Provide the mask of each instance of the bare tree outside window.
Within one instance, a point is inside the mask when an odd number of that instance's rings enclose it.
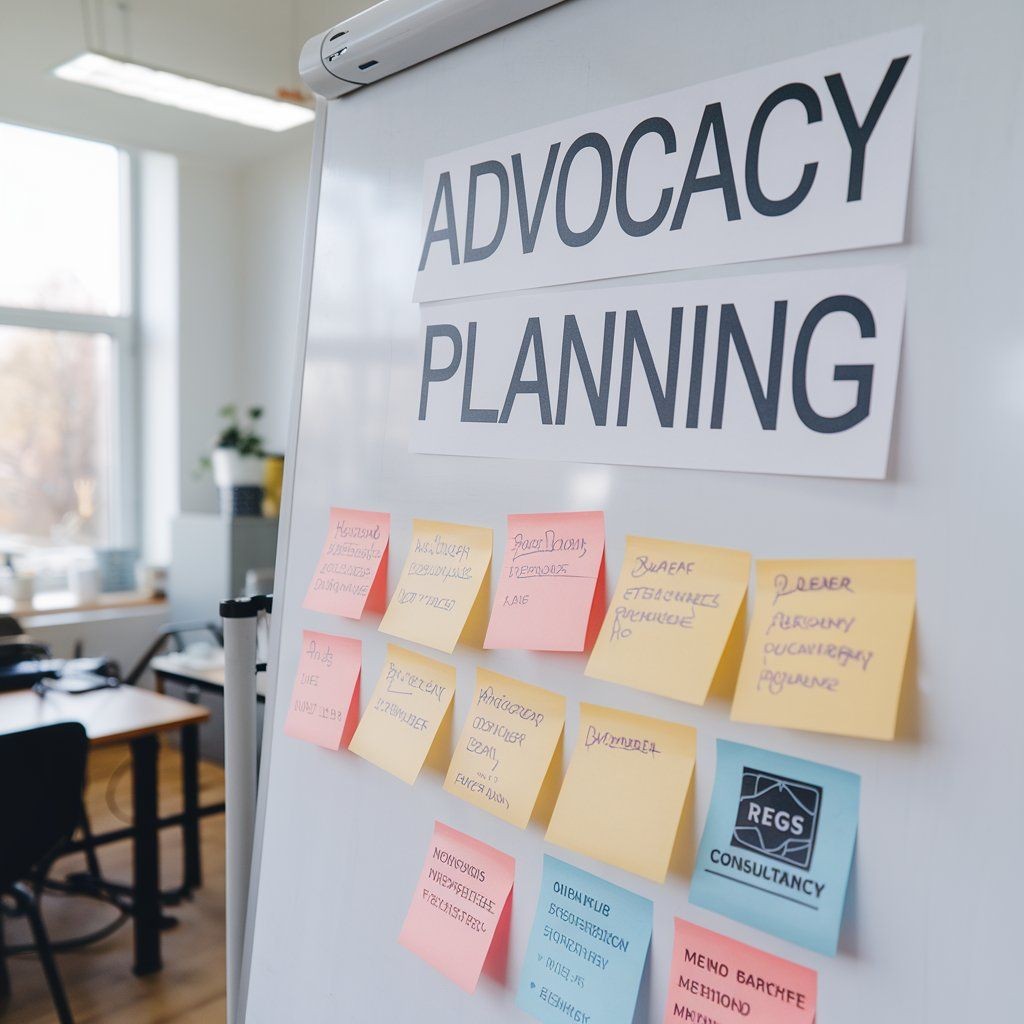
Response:
[[[113,392],[111,376],[111,339],[107,336],[0,327],[0,533],[41,544],[100,546],[110,541],[111,430],[110,406]]]

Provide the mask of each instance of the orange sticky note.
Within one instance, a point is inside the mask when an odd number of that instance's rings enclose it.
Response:
[[[381,613],[385,609],[390,521],[390,514],[332,507],[327,537],[303,604],[304,608],[358,620],[365,610]]]
[[[397,586],[378,629],[385,633],[426,645],[450,654],[460,640],[479,647],[483,637],[489,591],[489,574],[492,549],[492,531],[488,528],[416,519],[413,523],[412,542]]]
[[[817,994],[817,972],[686,921],[675,918],[675,939],[669,988],[663,1024],[674,1024],[681,1020],[713,1020],[721,1024],[813,1024],[816,1012]]]
[[[447,774],[444,789],[522,829],[526,827],[532,815],[542,785],[563,732],[565,715],[565,697],[483,668],[477,668],[477,689]]]
[[[358,698],[361,668],[361,642],[357,639],[304,630],[302,636],[302,650],[284,728],[286,735],[334,750],[347,743],[354,731],[358,717]]]
[[[508,928],[508,917],[503,915],[510,898],[514,879],[515,860],[510,856],[437,820],[422,872],[399,937],[400,943],[469,993],[475,991],[485,960],[497,934]]]
[[[514,648],[541,651],[584,651],[592,645],[603,616],[605,593],[605,531],[602,511],[508,515],[508,534],[505,555],[484,646],[490,649]]]
[[[547,830],[546,840],[661,883],[665,880],[696,758],[696,730],[689,726],[581,702],[577,742]]]
[[[894,739],[898,710],[915,609],[915,563],[911,560],[817,560],[757,561],[755,604],[732,707],[732,720],[882,740]]]
[[[416,779],[451,707],[455,691],[456,667],[388,643],[387,655],[374,691],[349,746],[351,751],[411,785]]]

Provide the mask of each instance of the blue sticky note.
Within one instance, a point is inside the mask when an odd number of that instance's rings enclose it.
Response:
[[[854,774],[821,764],[719,739],[717,746],[717,767],[710,811],[704,828],[690,890],[690,902],[821,953],[835,956],[858,826],[860,778]]]
[[[545,855],[541,889],[516,1000],[518,1006],[545,1024],[631,1024],[652,934],[653,902],[553,857]]]

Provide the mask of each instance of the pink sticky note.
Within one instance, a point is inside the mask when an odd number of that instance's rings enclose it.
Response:
[[[304,608],[358,620],[365,610],[382,614],[386,606],[386,595],[390,521],[389,513],[332,508],[328,532],[317,567],[312,578],[303,604]]]
[[[508,917],[504,912],[510,899],[514,878],[515,862],[512,857],[476,839],[436,821],[425,864],[399,937],[400,943],[468,992],[474,992],[492,944],[498,946],[507,941]]]
[[[359,692],[361,669],[361,642],[357,639],[304,630],[302,636],[302,650],[284,728],[287,735],[335,750],[349,742],[358,722]]]
[[[714,1020],[722,1024],[813,1024],[816,1012],[817,972],[676,917],[672,972],[664,1018],[665,1024],[674,1024],[681,1020]]]
[[[488,648],[510,648],[543,651],[584,651],[594,643],[604,615],[605,593],[605,533],[603,512],[509,515],[505,554],[484,646]]]

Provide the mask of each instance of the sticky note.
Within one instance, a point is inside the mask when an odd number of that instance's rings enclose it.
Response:
[[[302,634],[302,648],[284,728],[286,735],[335,750],[350,739],[358,716],[358,698],[361,668],[361,642],[357,639],[304,630]]]
[[[581,702],[579,734],[547,831],[547,840],[661,883],[665,880],[696,758],[696,730],[691,727]]]
[[[750,556],[745,552],[628,535],[622,568],[615,592],[586,669],[586,675],[695,704],[703,705],[745,599],[750,571]]]
[[[675,939],[669,988],[663,1024],[677,1024],[680,1020],[715,1021],[719,1024],[814,1024],[817,1002],[817,972],[686,921],[675,918]]]
[[[349,745],[351,751],[409,784],[415,781],[452,703],[455,691],[456,669],[452,666],[390,643],[387,648],[385,661],[368,705]]]
[[[650,900],[545,854],[539,897],[515,1004],[545,1024],[563,1024],[567,1021],[586,1021],[592,1024],[632,1024],[652,932],[653,904]]]
[[[332,507],[327,536],[303,604],[304,608],[358,620],[365,610],[380,613],[385,609],[390,522],[390,514]]]
[[[400,943],[469,993],[474,992],[489,951],[498,931],[507,927],[508,918],[502,919],[513,888],[515,861],[511,856],[437,821],[427,856],[399,937]]]
[[[690,888],[691,902],[828,956],[836,952],[858,824],[860,779],[857,775],[831,767],[719,739],[714,789]]]
[[[890,741],[894,736],[915,606],[915,566],[913,560],[801,560],[757,562],[755,606],[731,712],[733,720]]]
[[[603,512],[574,512],[508,516],[508,533],[505,554],[484,645],[488,649],[514,648],[541,651],[584,651],[593,643],[604,611],[605,591],[605,533]]]
[[[468,716],[456,746],[444,786],[447,791],[521,828],[525,828],[532,814],[542,785],[563,732],[565,716],[565,697],[483,668],[478,668],[476,688]]]
[[[487,612],[489,570],[492,550],[492,531],[487,528],[415,519],[410,549],[397,586],[379,628],[382,632],[431,647],[451,654],[459,640],[479,647],[483,637]]]

